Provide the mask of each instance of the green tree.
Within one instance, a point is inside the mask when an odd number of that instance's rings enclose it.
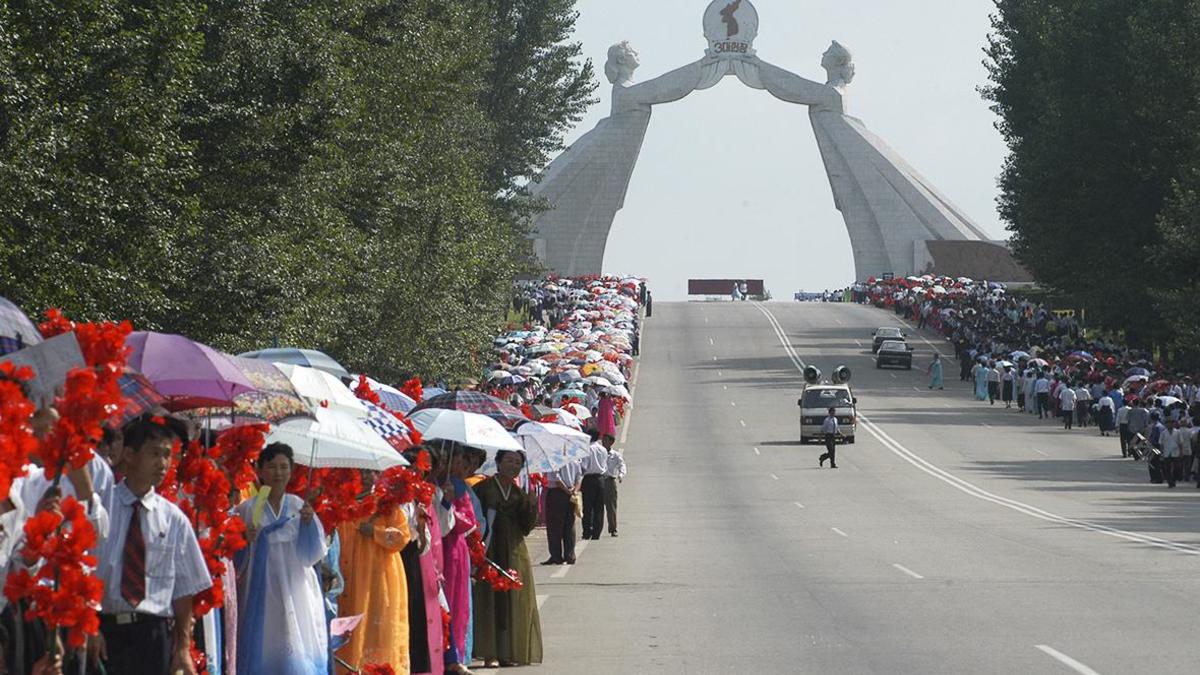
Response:
[[[1195,66],[1194,38],[1187,39],[1178,21],[1196,9],[1196,0],[1151,0],[1139,3],[1109,0],[1081,3],[1068,0],[998,0],[987,52],[991,83],[984,91],[1000,118],[998,125],[1011,150],[1000,177],[1000,213],[1009,225],[1016,254],[1042,284],[1083,300],[1092,316],[1107,327],[1124,329],[1141,342],[1163,337],[1166,327],[1154,301],[1154,284],[1145,282],[1160,242],[1158,219],[1173,186],[1196,155],[1197,130],[1187,122],[1197,105],[1196,88],[1185,82],[1184,71]],[[1124,270],[1131,282],[1116,290],[1103,274]]]

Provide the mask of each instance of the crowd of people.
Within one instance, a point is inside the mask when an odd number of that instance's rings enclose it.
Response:
[[[470,673],[472,667],[520,666],[542,662],[542,635],[527,536],[544,522],[551,551],[546,564],[574,564],[574,508],[583,512],[583,537],[598,539],[607,515],[609,535],[617,537],[617,487],[627,473],[622,452],[613,446],[631,396],[627,388],[650,295],[639,278],[544,279],[517,286],[515,304],[530,309],[530,322],[499,337],[482,376],[443,393],[414,379],[394,388],[363,376],[344,376],[340,384],[374,414],[384,410],[390,421],[360,419],[362,429],[373,430],[397,453],[386,470],[315,464],[317,450],[277,440],[275,425],[239,418],[235,394],[214,402],[213,382],[183,381],[184,374],[138,374],[130,366],[131,329],[126,323],[73,324],[54,311],[36,327],[5,300],[0,306],[0,495],[0,574],[6,591],[0,601],[0,672],[174,674]],[[417,430],[417,413],[456,398],[480,405],[519,442],[523,425],[537,425],[572,440],[557,462],[522,450],[495,450]],[[82,363],[64,372],[46,356],[68,339]],[[309,412],[318,423],[341,404],[321,399]],[[214,424],[212,405],[229,404],[228,423]],[[208,392],[180,394],[178,385]]]
[[[1154,359],[1150,353],[1090,334],[1070,311],[1056,312],[1046,305],[1011,295],[1002,284],[926,276],[882,281],[872,280],[853,289],[853,300],[891,309],[920,328],[936,330],[953,344],[959,379],[972,384],[975,399],[1061,424],[1064,430],[1093,429],[1103,437],[1113,437],[1123,457],[1147,460],[1151,480],[1174,486],[1180,481],[1196,480],[1200,489],[1200,377]],[[946,365],[938,354],[928,368],[930,388],[943,389]]]

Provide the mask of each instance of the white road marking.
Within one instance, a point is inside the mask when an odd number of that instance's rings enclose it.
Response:
[[[835,319],[835,322],[839,325],[844,325],[844,323],[843,321],[839,319]]]
[[[836,527],[832,527],[831,530],[837,534],[843,537],[847,537],[848,539],[848,534]]]
[[[779,476],[777,474],[773,473],[771,474],[770,474],[773,480],[780,480]]]
[[[798,508],[803,509],[806,507],[801,503],[799,502],[794,502],[794,503]]]
[[[928,340],[925,336],[920,334],[907,320],[900,318],[896,319],[901,322],[916,334],[928,345],[932,348],[934,352],[940,354],[945,358],[945,355],[941,353],[937,346]]]
[[[946,408],[953,408],[953,405],[951,404],[944,404],[942,405]]]
[[[538,594],[540,595],[536,595],[537,606],[540,612],[545,602],[550,596],[548,595],[542,595]]]
[[[860,348],[864,347],[863,343],[859,340],[856,339],[855,342]]]
[[[911,577],[920,580],[924,579],[923,576],[899,564],[893,564],[893,567]]]
[[[989,424],[985,423],[981,423],[981,427],[982,426],[986,428],[991,428],[991,426]]]
[[[722,371],[718,371],[717,373],[719,377],[724,375]]]
[[[745,421],[743,420],[739,420],[740,424],[742,427],[746,427],[747,426]]]
[[[631,423],[632,416],[637,406],[631,404],[627,413],[624,418],[622,431],[620,441],[621,446],[625,445]],[[636,385],[640,371],[640,358],[635,365],[634,370],[629,382],[629,391],[633,393],[636,389]]]
[[[1099,675],[1099,673],[1093,669],[1071,657],[1047,645],[1035,645],[1035,648],[1050,656],[1056,660],[1082,675]]]
[[[707,316],[705,316],[704,319],[705,323],[709,323],[709,320]]]
[[[755,302],[754,305],[767,318],[793,364],[802,372],[806,366],[804,362],[799,356],[791,345],[782,327],[772,313],[764,307],[761,303]]]
[[[754,447],[753,449],[756,455],[760,455],[761,457],[761,452],[759,448],[758,447]]]
[[[940,468],[909,450],[860,413],[858,420],[862,427],[886,448],[918,469],[968,495],[984,501],[990,502],[1043,521],[1055,523],[1107,535],[1111,537],[1195,556],[1200,556],[1200,547],[1193,546],[1148,535],[1123,530],[1096,523],[1062,516],[1013,499],[999,496],[983,489]],[[803,373],[803,363],[797,355],[793,361]],[[774,323],[774,317],[760,305],[760,310]],[[785,348],[790,349],[782,337]]]
[[[574,565],[562,565],[551,574],[551,578],[563,578],[573,569]],[[581,558],[588,545],[589,540],[581,540],[576,547],[575,552],[577,560]]]
[[[890,377],[894,379],[898,379],[898,376],[894,373],[889,373]]]
[[[709,340],[710,341],[710,345],[715,346],[715,343],[712,337],[710,337]]]
[[[728,390],[728,386],[724,385],[723,386],[723,390]]]
[[[920,392],[922,391],[920,387],[914,386],[911,388],[915,391]]]
[[[1036,449],[1033,449],[1036,453],[1045,457],[1049,457],[1050,455],[1040,450]]]
[[[736,407],[736,402],[730,401],[732,407]]]
[[[713,361],[717,361],[718,359],[718,357],[714,356],[712,358]]]

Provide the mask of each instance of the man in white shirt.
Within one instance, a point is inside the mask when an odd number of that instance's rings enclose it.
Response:
[[[1050,381],[1044,372],[1039,372],[1034,385],[1038,418],[1043,419],[1050,414],[1049,402],[1050,388]]]
[[[1119,441],[1122,453],[1122,457],[1128,457],[1128,444],[1132,437],[1129,425],[1129,416],[1133,406],[1124,405],[1116,410],[1116,421],[1118,428]]]
[[[550,557],[541,565],[575,564],[575,513],[572,499],[579,490],[582,478],[582,468],[579,461],[572,461],[553,473],[547,475],[548,482],[545,502],[547,539]]]
[[[582,539],[599,539],[604,527],[604,502],[602,478],[607,468],[608,456],[608,449],[612,444],[614,439],[608,434],[600,438],[598,432],[593,431],[590,453],[581,460],[583,475],[581,485],[582,509]]]
[[[627,474],[627,468],[621,450],[609,448],[607,463],[604,478],[604,501],[610,537],[618,537],[617,524],[618,485]]]
[[[1168,421],[1165,429],[1161,433],[1160,439],[1163,464],[1163,470],[1169,488],[1174,488],[1181,470],[1181,465],[1183,454],[1183,444],[1190,441],[1190,436],[1186,436],[1180,429],[1177,422],[1173,419]]]
[[[1059,387],[1058,394],[1059,407],[1064,421],[1064,429],[1069,430],[1073,428],[1073,421],[1075,417],[1075,411],[1077,396],[1075,391],[1069,384],[1064,384]]]
[[[836,408],[831,407],[822,425],[822,433],[825,439],[826,453],[822,454],[819,459],[819,466],[823,466],[824,462],[827,458],[830,462],[831,468],[836,469],[836,437],[840,432],[839,424],[836,415]]]
[[[102,601],[100,634],[89,643],[89,658],[104,660],[107,672],[135,675],[160,675],[164,673],[195,675],[190,655],[193,596],[213,585],[195,534],[184,512],[154,491],[166,476],[176,436],[171,430],[151,420],[135,421],[126,434],[126,477],[113,490],[107,506],[110,523],[109,535],[99,543],[96,575],[105,585]]]
[[[1075,389],[1076,397],[1076,416],[1078,425],[1082,428],[1086,428],[1089,422],[1090,410],[1093,398],[1090,389],[1081,381]]]

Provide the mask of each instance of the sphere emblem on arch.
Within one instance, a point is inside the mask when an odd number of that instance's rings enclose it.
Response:
[[[750,0],[714,0],[705,11],[703,22],[704,34],[709,43],[708,55],[718,57],[733,58],[739,55],[754,54],[753,43],[758,34],[759,20],[757,11]]]

